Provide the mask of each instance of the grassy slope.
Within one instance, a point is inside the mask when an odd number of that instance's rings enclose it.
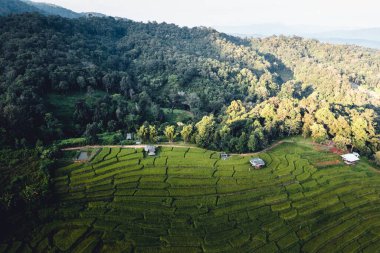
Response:
[[[166,122],[168,122],[172,124],[174,124],[178,122],[182,122],[185,123],[190,120],[193,119],[194,115],[190,112],[185,110],[174,109],[172,113],[172,110],[168,108],[163,108],[163,111],[165,116]]]
[[[106,94],[105,92],[99,90],[95,90],[91,98],[87,96],[85,92],[79,92],[67,94],[62,94],[52,93],[47,95],[48,102],[51,107],[53,114],[62,122],[67,125],[71,124],[73,120],[72,119],[75,108],[75,104],[81,99],[83,99],[88,103],[93,103],[95,98],[100,98]]]
[[[363,249],[371,253],[380,247],[380,202],[379,189],[380,177],[365,160],[352,167],[343,165],[337,155],[316,149],[308,142],[282,143],[272,150],[259,155],[267,162],[267,168],[260,170],[249,170],[249,157],[234,156],[225,161],[218,160],[218,153],[195,148],[176,148],[162,147],[157,158],[144,157],[141,150],[104,148],[89,164],[74,164],[57,170],[54,181],[57,203],[39,213],[40,226],[32,233],[21,238],[37,251],[45,251],[50,248],[74,251],[84,250],[89,251],[96,249],[100,252],[121,252],[134,250],[141,252],[161,250],[175,252],[249,252],[253,250],[260,252],[297,252],[301,249],[305,252],[326,252],[356,250]],[[23,241],[0,245],[6,253],[17,247],[28,247]]]

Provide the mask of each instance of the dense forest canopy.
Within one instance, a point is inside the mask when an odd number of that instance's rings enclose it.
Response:
[[[266,146],[269,142],[280,137],[301,134],[321,141],[332,139],[343,148],[350,144],[368,154],[378,151],[378,115],[380,80],[380,56],[378,51],[352,46],[336,46],[299,38],[277,37],[251,40],[232,37],[204,27],[189,28],[163,23],[139,23],[124,19],[106,18],[85,18],[73,19],[35,14],[24,14],[0,17],[0,137],[3,144],[14,146],[33,145],[38,140],[48,143],[60,138],[85,135],[92,136],[105,131],[135,131],[155,126],[163,134],[168,121],[165,111],[177,109],[190,112],[194,118],[174,129],[179,133],[187,128],[186,139],[204,147],[242,152],[256,150]]]

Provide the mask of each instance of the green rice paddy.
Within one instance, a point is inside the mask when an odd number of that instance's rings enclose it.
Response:
[[[56,170],[54,177],[54,191],[56,202],[46,209],[40,210],[36,218],[40,225],[31,233],[20,238],[0,244],[0,252],[300,252],[375,252],[380,250],[380,175],[363,160],[353,167],[334,162],[329,165],[327,161],[338,161],[339,157],[331,153],[314,150],[310,144],[284,143],[272,150],[258,155],[268,163],[263,170],[250,170],[249,157],[233,156],[223,162],[215,152],[194,148],[175,148],[161,147],[157,157],[145,157],[142,150],[103,148],[88,164],[72,164]]]

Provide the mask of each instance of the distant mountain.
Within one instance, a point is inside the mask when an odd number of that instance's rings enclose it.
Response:
[[[12,14],[17,14],[29,12],[35,12],[46,15],[57,15],[62,17],[71,18],[78,18],[86,15],[81,13],[77,13],[68,9],[58,6],[51,4],[42,3],[34,2],[27,0],[0,0],[0,16],[4,16]]]
[[[376,27],[378,28],[359,29],[351,30],[339,30],[326,32],[318,33],[314,35],[320,38],[338,38],[350,40],[354,40],[355,39],[360,40],[375,41],[379,41],[380,43],[380,27]]]
[[[324,42],[334,43],[339,44],[353,44],[361,46],[380,49],[380,28],[370,28],[366,29],[346,30],[339,30],[314,34],[310,35],[306,35],[305,37],[309,37],[316,38]]]
[[[29,0],[23,0],[21,1],[27,4],[36,8],[42,12],[49,15],[57,15],[62,17],[71,18],[78,18],[83,16],[83,14],[79,13],[77,13],[68,9],[52,4],[42,3],[37,2],[33,2]]]
[[[355,45],[363,47],[371,48],[376,49],[380,49],[380,41],[374,41],[362,39],[346,38],[342,38],[330,37],[332,38],[326,37],[327,38],[321,37],[316,37],[319,41],[328,43],[346,45]]]
[[[222,32],[230,34],[238,34],[243,35],[249,37],[257,37],[259,34],[261,37],[265,37],[275,35],[280,35],[291,36],[296,35],[300,36],[311,32],[314,33],[320,33],[327,32],[331,30],[331,28],[324,27],[320,26],[296,25],[288,25],[273,23],[266,23],[262,24],[257,24],[237,26],[215,26],[214,28]]]
[[[325,42],[337,44],[349,44],[372,48],[380,49],[380,28],[374,28],[350,30],[346,30],[334,28],[330,28],[317,26],[297,25],[292,26],[280,24],[253,24],[255,25],[232,26],[226,26],[214,27],[219,31],[241,37],[247,37],[251,38],[266,37],[274,35],[279,35],[292,36],[294,35],[307,38],[316,39]]]

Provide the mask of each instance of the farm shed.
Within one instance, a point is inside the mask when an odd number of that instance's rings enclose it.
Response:
[[[220,156],[221,159],[224,160],[228,159],[229,155],[226,153],[221,153]]]
[[[259,169],[265,166],[265,161],[260,158],[254,158],[250,159],[250,161],[251,165],[257,169]]]
[[[353,152],[355,153],[352,153],[341,155],[342,158],[345,163],[349,165],[355,164],[356,162],[360,160],[359,155],[360,154]]]
[[[148,153],[148,156],[155,156],[156,148],[155,146],[148,145],[144,147],[144,151]]]
[[[131,133],[127,133],[126,136],[126,140],[132,140],[133,138],[133,134]]]
[[[80,152],[76,159],[75,158],[75,162],[87,162],[89,158],[89,153],[86,151],[80,151]]]

